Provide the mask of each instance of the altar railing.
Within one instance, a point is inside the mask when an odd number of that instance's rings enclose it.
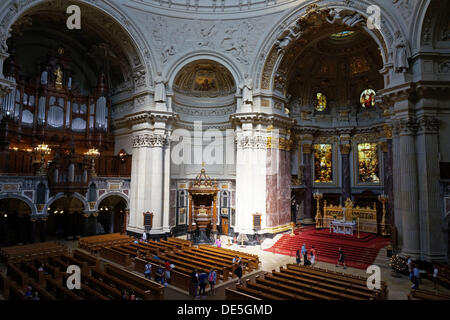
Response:
[[[343,220],[350,221],[354,220],[357,224],[357,231],[378,234],[377,214],[376,203],[374,202],[372,207],[360,207],[358,206],[354,207],[353,202],[349,199],[347,199],[344,206],[340,205],[336,206],[327,204],[326,200],[324,199],[323,216],[320,215],[320,208],[316,217],[316,228],[330,228],[330,222],[333,220]]]

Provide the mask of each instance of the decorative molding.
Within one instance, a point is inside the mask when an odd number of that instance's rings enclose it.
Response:
[[[167,135],[161,134],[156,134],[152,133],[150,134],[144,133],[146,134],[142,134],[134,135],[132,139],[133,148],[152,147],[161,147],[165,146],[168,142]]]

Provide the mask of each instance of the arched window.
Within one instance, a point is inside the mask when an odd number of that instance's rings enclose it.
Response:
[[[230,205],[230,201],[229,192],[227,191],[222,191],[221,194],[221,207],[224,208],[228,208]]]

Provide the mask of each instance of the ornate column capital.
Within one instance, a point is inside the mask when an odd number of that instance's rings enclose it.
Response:
[[[312,143],[303,143],[302,146],[302,152],[305,154],[311,154],[312,150]]]
[[[341,154],[348,154],[350,153],[351,145],[348,143],[344,143],[346,144],[340,144],[340,148]]]
[[[142,134],[137,134],[133,136],[132,140],[133,148],[152,147],[161,147],[165,146],[168,142],[168,139],[166,134],[144,133]]]
[[[417,131],[419,126],[417,121],[415,120],[417,119],[410,117],[412,118],[402,119],[398,120],[396,129],[400,135],[415,135]]]
[[[379,143],[382,150],[382,152],[386,153],[387,151],[388,153],[388,145],[387,141],[383,141]]]
[[[439,132],[440,122],[438,118],[430,116],[423,116],[425,117],[419,119],[418,122],[418,134],[438,134]]]

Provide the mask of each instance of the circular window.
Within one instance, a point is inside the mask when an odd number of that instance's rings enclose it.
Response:
[[[316,95],[314,104],[315,110],[320,112],[325,110],[327,106],[327,100],[326,96],[322,93],[318,92]]]
[[[372,89],[366,89],[361,93],[360,98],[361,107],[366,108],[374,107],[375,105],[375,98],[376,94],[374,90]]]

